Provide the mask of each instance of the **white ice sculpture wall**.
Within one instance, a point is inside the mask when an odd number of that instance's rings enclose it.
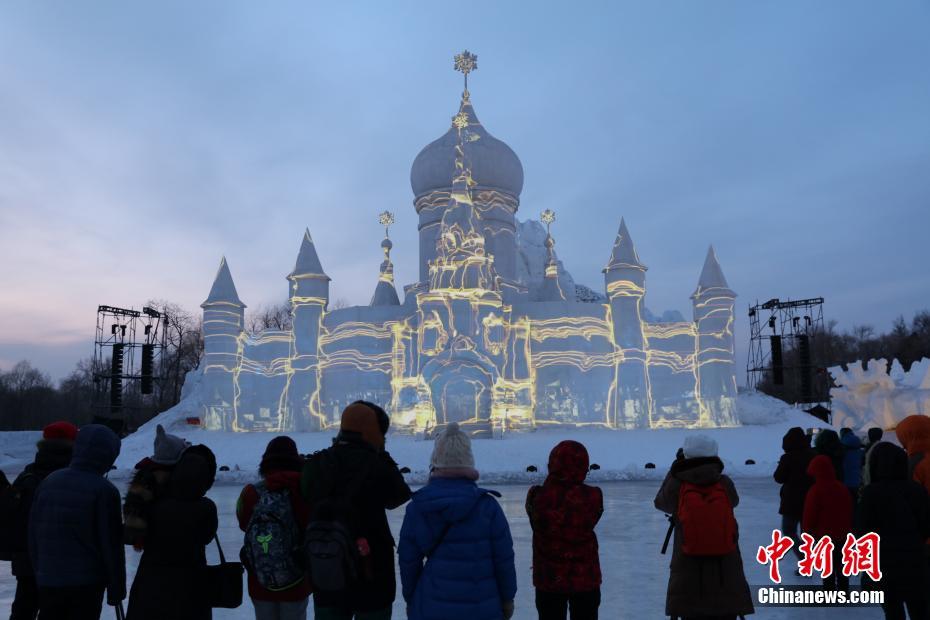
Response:
[[[832,408],[834,425],[864,432],[870,427],[876,426],[887,430],[896,427],[899,422],[911,414],[930,415],[930,359],[925,358],[913,364],[907,373],[896,359],[893,363],[889,372],[886,359],[869,360],[865,370],[860,362],[850,363],[846,371],[840,366],[828,368],[837,386],[831,389]]]

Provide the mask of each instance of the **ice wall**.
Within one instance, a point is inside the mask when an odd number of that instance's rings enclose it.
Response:
[[[905,372],[899,362],[895,359],[889,370],[886,358],[869,360],[864,370],[860,361],[849,364],[847,371],[841,366],[832,367],[828,369],[836,385],[830,392],[832,404],[834,426],[847,427],[864,432],[870,427],[877,426],[887,430],[892,429],[907,416],[917,414],[930,416],[930,359],[925,358],[913,363],[909,371]]]

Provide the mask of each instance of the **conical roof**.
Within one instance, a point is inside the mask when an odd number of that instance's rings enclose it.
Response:
[[[211,289],[207,299],[203,303],[201,307],[214,304],[228,304],[246,307],[240,300],[225,257],[225,255],[222,259]]]
[[[301,245],[293,271],[289,274],[288,278],[295,278],[316,276],[329,280],[329,277],[324,273],[311,236],[308,227],[303,237]]]
[[[462,96],[458,116],[464,115],[467,120],[471,138],[469,149],[473,178],[477,187],[498,189],[518,197],[522,190],[524,179],[523,167],[517,155],[507,144],[491,135],[480,122],[470,101],[469,93],[465,91]],[[420,196],[435,190],[448,189],[455,174],[457,131],[454,123],[445,134],[422,149],[413,162],[411,169],[411,186],[415,196]]]
[[[719,292],[725,292],[734,293],[730,290],[726,279],[719,264],[713,245],[710,245],[708,250],[702,270],[700,275],[698,285],[692,297],[697,297],[711,289],[715,289]]]
[[[621,219],[620,226],[615,241],[610,259],[604,270],[605,272],[620,268],[635,268],[645,270],[646,266],[641,263],[623,217]]]

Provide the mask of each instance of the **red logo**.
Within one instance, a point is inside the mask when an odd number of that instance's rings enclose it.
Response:
[[[865,573],[874,581],[881,581],[882,574],[880,569],[879,554],[880,535],[871,532],[858,538],[849,533],[842,548],[842,574],[848,577]],[[803,557],[797,564],[801,576],[812,577],[815,571],[823,578],[830,577],[835,569],[833,563],[834,543],[827,535],[818,540],[807,533],[801,533],[802,542],[798,548]],[[780,530],[776,529],[772,531],[772,541],[770,545],[759,547],[755,558],[761,565],[769,565],[769,575],[772,582],[777,584],[781,582],[779,563],[794,545],[793,539],[783,535]]]

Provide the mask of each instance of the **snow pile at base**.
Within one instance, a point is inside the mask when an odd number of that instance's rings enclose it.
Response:
[[[739,395],[737,405],[744,427],[709,429],[672,429],[617,431],[599,428],[559,429],[541,429],[534,432],[508,435],[501,439],[473,440],[475,458],[484,482],[492,484],[515,482],[529,483],[541,480],[545,475],[549,451],[561,440],[574,439],[586,445],[592,461],[600,467],[590,475],[594,481],[648,479],[661,478],[687,435],[699,433],[709,435],[719,443],[721,456],[730,474],[740,477],[770,476],[781,453],[781,439],[789,427],[796,426],[810,428],[826,426],[819,420],[776,399],[757,393]],[[254,480],[263,449],[275,433],[241,433],[203,430],[188,424],[186,418],[197,415],[197,404],[188,399],[149,422],[124,440],[115,476],[128,476],[135,464],[152,452],[156,424],[162,424],[171,433],[181,435],[191,442],[206,444],[216,453],[219,465],[228,467],[230,472],[220,472],[218,481],[231,483]],[[406,435],[389,434],[387,448],[399,465],[410,469],[407,479],[412,483],[426,482],[433,442]],[[336,431],[315,433],[291,433],[302,453],[311,453],[329,446]],[[525,470],[532,465],[539,471],[533,473]],[[654,463],[655,469],[646,469],[646,463]],[[746,465],[751,458],[756,464]]]
[[[0,471],[7,475],[10,482],[14,481],[12,477],[21,472],[25,465],[33,461],[36,451],[36,444],[41,438],[43,434],[39,431],[10,431],[8,432],[0,432]]]
[[[839,427],[848,427],[864,433],[869,427],[877,426],[887,430],[895,428],[899,422],[909,415],[930,415],[930,359],[924,358],[913,363],[909,371],[905,372],[899,361],[895,360],[889,368],[887,359],[869,360],[865,371],[860,361],[848,365],[848,370],[840,366],[828,368],[837,386],[830,391],[833,407],[833,422]]]

